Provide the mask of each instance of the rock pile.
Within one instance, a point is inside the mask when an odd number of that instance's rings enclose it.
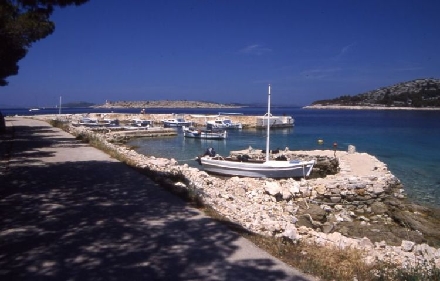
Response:
[[[270,179],[230,177],[224,178],[211,176],[205,172],[187,165],[179,165],[176,160],[142,155],[128,148],[108,142],[104,134],[97,134],[84,128],[70,126],[70,132],[74,135],[89,134],[111,150],[130,160],[133,165],[149,174],[155,180],[179,190],[191,192],[225,217],[251,231],[260,234],[288,238],[293,240],[343,248],[351,247],[365,250],[365,262],[382,261],[389,261],[402,266],[411,266],[433,261],[438,268],[440,264],[440,250],[423,243],[423,233],[407,230],[405,235],[415,241],[400,238],[391,246],[383,240],[375,238],[369,239],[368,235],[381,232],[386,227],[398,227],[389,210],[396,207],[405,195],[399,180],[389,172],[385,164],[374,157],[364,153],[333,151],[292,151],[286,150],[282,152],[287,157],[306,157],[318,160],[318,167],[329,166],[326,176],[307,179],[282,179],[278,180]],[[360,233],[351,234],[354,226]],[[336,162],[339,169],[333,169]],[[363,165],[352,165],[359,162]]]

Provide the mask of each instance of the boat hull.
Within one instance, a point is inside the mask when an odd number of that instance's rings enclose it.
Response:
[[[226,132],[222,132],[216,133],[208,132],[188,131],[184,130],[184,137],[188,138],[203,139],[222,140],[227,138],[227,134]]]
[[[205,171],[212,173],[230,176],[257,177],[260,178],[301,178],[309,176],[316,161],[269,161],[261,163],[232,161],[216,159],[208,157],[203,157],[200,159]]]
[[[182,118],[177,118],[175,119],[170,119],[164,120],[162,121],[165,128],[166,127],[181,127],[185,126],[187,127],[191,125],[191,122],[189,122]]]
[[[177,127],[190,126],[191,124],[191,122],[182,122],[178,123],[170,122],[163,122],[164,127]]]
[[[215,120],[207,121],[206,124],[208,129],[214,129],[212,128],[219,129],[242,129],[242,124],[240,123],[235,123],[233,122],[229,119],[217,119]]]

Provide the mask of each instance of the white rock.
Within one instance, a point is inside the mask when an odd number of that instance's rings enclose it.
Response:
[[[300,237],[299,233],[298,233],[297,229],[294,225],[290,225],[286,227],[286,228],[282,234],[283,237],[286,237],[293,240],[294,241],[298,240]]]
[[[415,244],[415,243],[411,241],[403,240],[401,244],[401,249],[406,252],[410,252],[412,251]]]
[[[278,182],[274,181],[266,181],[265,186],[264,188],[267,193],[273,196],[280,194],[282,190],[281,191],[281,187]]]
[[[300,184],[298,182],[294,182],[289,188],[289,191],[293,194],[299,193],[300,191]]]

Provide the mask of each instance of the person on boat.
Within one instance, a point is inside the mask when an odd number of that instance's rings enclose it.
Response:
[[[205,151],[204,156],[209,155],[207,156],[213,157],[217,154],[216,153],[214,149],[214,148],[211,147],[209,148]]]
[[[211,148],[207,148],[204,154],[200,156],[196,157],[196,159],[195,160],[200,164],[198,165],[202,165],[201,160],[200,158],[206,156],[215,157],[216,153],[214,149],[215,148],[209,147]]]

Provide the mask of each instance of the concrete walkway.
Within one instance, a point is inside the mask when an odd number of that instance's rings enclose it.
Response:
[[[16,117],[6,117],[7,134],[0,137],[0,279],[5,280],[253,280],[314,280],[281,262],[258,248],[248,241],[161,188],[145,176],[99,150],[77,141],[69,134],[42,121]]]

